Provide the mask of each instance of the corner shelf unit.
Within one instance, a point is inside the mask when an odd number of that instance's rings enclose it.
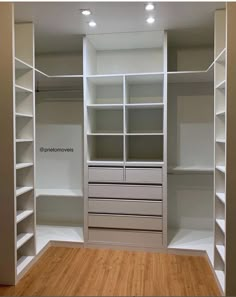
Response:
[[[226,205],[227,201],[226,188],[226,175],[227,171],[226,160],[226,143],[227,141],[226,134],[227,102],[226,91],[227,84],[226,79],[226,65],[227,61],[226,44],[226,27],[225,10],[220,10],[215,12],[215,58],[214,81],[215,90],[214,90],[215,112],[215,153],[214,192],[215,199],[214,204],[215,208],[214,213],[214,267],[218,281],[223,292],[225,292],[225,284],[226,272],[225,268],[226,258],[226,227],[225,223],[226,217]]]
[[[16,207],[16,228],[16,252],[17,256],[16,271],[16,279],[19,279],[34,257],[36,252],[35,241],[35,197],[34,193],[35,177],[35,146],[34,142],[35,136],[35,124],[34,120],[35,110],[34,83],[34,28],[32,23],[25,24],[15,24],[15,112],[15,167],[16,187],[15,191]]]

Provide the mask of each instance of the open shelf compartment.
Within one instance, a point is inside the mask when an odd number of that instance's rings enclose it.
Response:
[[[89,135],[88,138],[88,161],[123,161],[123,136],[109,135]]]
[[[133,134],[135,135],[130,135],[126,136],[126,161],[129,162],[163,162],[163,136],[153,135],[137,135]]]
[[[104,108],[106,109],[92,109],[88,110],[88,133],[123,133],[123,110],[122,108],[118,109],[108,109]]]

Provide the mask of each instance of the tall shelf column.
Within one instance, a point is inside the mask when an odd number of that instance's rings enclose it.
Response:
[[[35,255],[35,209],[34,186],[34,73],[34,32],[32,23],[14,25],[14,9],[13,4],[7,3],[0,3],[0,33],[2,40],[0,65],[4,72],[0,74],[0,95],[2,99],[0,103],[1,116],[0,123],[0,133],[3,140],[0,145],[1,153],[0,162],[1,166],[0,173],[1,177],[0,198],[0,239],[1,243],[0,248],[0,284],[15,285],[22,276],[29,266]]]

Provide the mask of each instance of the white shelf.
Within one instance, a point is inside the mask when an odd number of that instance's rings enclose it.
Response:
[[[15,113],[16,117],[25,117],[32,118],[33,116],[28,114],[20,113]]]
[[[223,81],[219,83],[216,87],[216,89],[224,89],[225,88],[225,84],[226,82],[224,79]]]
[[[126,108],[139,109],[151,108],[156,109],[160,109],[164,107],[164,104],[162,103],[128,103],[130,104],[125,104],[125,106]]]
[[[141,166],[146,167],[151,167],[160,166],[164,165],[164,162],[160,160],[151,160],[147,161],[135,160],[130,160],[130,159],[124,163],[126,164],[124,165],[128,166],[137,167]]]
[[[87,133],[87,136],[122,136],[125,134],[121,133],[111,133],[107,132],[109,133]]]
[[[22,211],[17,211],[16,222],[18,223],[20,222],[32,214],[33,214],[33,210],[26,210]]]
[[[121,109],[123,108],[123,104],[89,104],[88,103],[87,108],[94,109]]]
[[[32,90],[28,88],[23,87],[16,84],[15,83],[15,88],[16,92],[27,93],[32,93]]]
[[[214,168],[206,168],[194,166],[189,167],[177,166],[176,167],[172,167],[168,168],[168,173],[171,174],[213,174],[214,170]]]
[[[220,111],[222,112],[218,112],[217,111],[216,116],[225,116],[225,111]]]
[[[140,133],[136,132],[138,133],[127,133],[124,135],[131,136],[162,136],[165,134],[163,132],[159,133],[147,133],[149,132],[145,133]]]
[[[87,76],[87,78],[88,80],[96,85],[112,85],[123,84],[123,75],[121,74],[113,74],[109,75],[110,74],[106,75],[91,75]]]
[[[216,57],[215,62],[223,64],[224,62],[225,64],[226,49],[225,47],[220,54]]]
[[[214,80],[214,76],[213,72],[211,68],[208,69],[210,70],[204,71],[184,71],[168,72],[168,83],[189,83],[208,82],[213,82]]]
[[[16,57],[15,58],[15,69],[20,70],[25,70],[30,69],[28,70],[34,69],[32,68],[34,67],[29,64]]]
[[[219,227],[222,231],[224,234],[225,232],[225,220],[221,219],[216,219],[216,222]]]
[[[222,143],[225,144],[225,139],[216,139],[217,144],[218,143]]]
[[[225,289],[225,276],[224,271],[219,270],[215,270],[216,275],[221,287],[224,292]]]
[[[18,163],[20,164],[16,164],[16,170],[25,168],[33,166],[33,163]]]
[[[36,250],[38,254],[50,241],[72,242],[75,243],[83,243],[84,241],[83,229],[82,227],[72,226],[62,226],[42,225],[37,225],[36,228],[37,233],[37,237],[36,244],[37,242]]]
[[[225,173],[225,166],[216,166],[216,169],[223,173]]]
[[[164,165],[164,164],[163,160],[153,159],[148,160],[136,159],[129,158],[126,162],[125,160],[125,165],[128,166],[153,166]]]
[[[216,245],[216,248],[219,254],[223,261],[224,263],[225,261],[225,246],[223,245]]]
[[[16,196],[19,196],[32,190],[33,190],[33,187],[17,187],[16,190]]]
[[[128,83],[131,84],[150,84],[155,83],[159,84],[163,82],[164,77],[164,73],[162,72],[156,72],[152,73],[134,73],[124,74]]]
[[[78,189],[36,189],[36,197],[43,196],[47,196],[64,197],[83,197],[83,195],[82,190]]]
[[[168,232],[169,236],[169,243],[168,248],[177,249],[181,249],[199,251],[206,251],[212,263],[213,263],[213,231],[207,230],[203,230],[183,229],[179,229],[177,230],[173,229]]]
[[[17,262],[17,275],[19,275],[30,263],[34,258],[34,256],[22,256]]]
[[[124,165],[124,161],[120,160],[88,160],[87,163],[88,165],[103,166],[122,166]]]
[[[18,235],[17,236],[17,249],[18,249],[22,246],[33,237],[34,234],[32,233],[22,233]]]
[[[220,200],[224,205],[226,201],[225,198],[225,193],[223,193],[217,192],[216,195],[219,200]]]
[[[33,142],[33,139],[16,139],[16,143],[27,142]]]

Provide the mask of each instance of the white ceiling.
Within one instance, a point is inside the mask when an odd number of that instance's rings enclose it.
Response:
[[[155,12],[156,22],[149,26],[145,21],[148,14],[144,8],[144,2],[39,2],[15,3],[15,4],[15,18],[17,22],[30,21],[34,22],[35,26],[36,44],[36,50],[38,53],[55,52],[72,52],[81,51],[82,45],[82,39],[81,34],[91,34],[121,32],[147,31],[152,30],[170,30],[169,41],[173,44],[185,45],[208,44],[213,42],[213,29],[214,13],[215,9],[224,8],[224,2],[159,2],[155,3]],[[90,8],[92,12],[92,16],[87,18],[80,13],[80,8]],[[93,18],[97,22],[97,28],[89,28],[88,21]]]

